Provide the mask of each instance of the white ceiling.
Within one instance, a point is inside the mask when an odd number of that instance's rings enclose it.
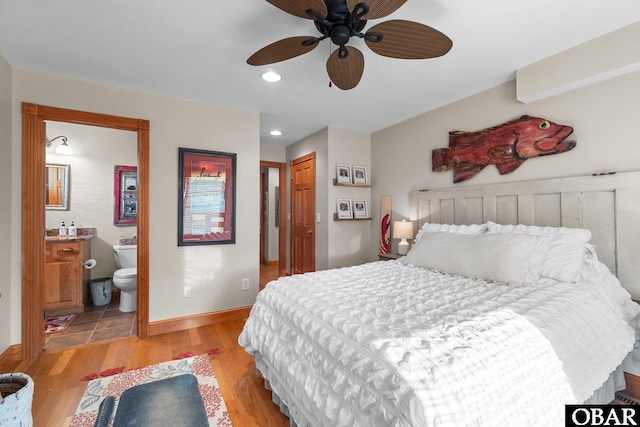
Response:
[[[0,53],[12,66],[52,73],[123,87],[261,112],[261,143],[287,145],[327,126],[372,132],[513,79],[517,69],[561,51],[640,20],[640,1],[636,0],[485,0],[410,0],[393,14],[385,18],[370,21],[364,29],[389,19],[408,19],[434,27],[453,39],[453,49],[445,57],[423,60],[402,60],[377,56],[359,39],[349,41],[365,54],[365,72],[358,86],[348,92],[330,86],[325,67],[331,41],[325,40],[312,52],[271,66],[255,67],[246,64],[246,59],[257,50],[275,41],[292,36],[319,35],[312,22],[283,12],[264,0],[132,0],[89,1],[85,0],[0,0]],[[280,82],[268,85],[258,77],[264,70],[275,70],[284,76]],[[273,128],[281,129],[284,135],[276,139],[267,133]]]

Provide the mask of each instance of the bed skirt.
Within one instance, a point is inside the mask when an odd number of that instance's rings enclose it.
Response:
[[[584,402],[586,404],[610,404],[615,398],[616,392],[626,388],[624,371],[640,377],[640,348],[635,348],[623,361],[616,370],[611,373],[608,379],[589,399]],[[281,412],[290,419],[290,427],[309,427],[315,424],[298,410],[294,402],[287,404],[290,397],[283,395],[287,392],[281,387],[275,379],[277,392],[273,387],[267,378],[272,376],[268,374],[269,368],[260,356],[256,354],[256,363],[258,374],[264,378],[265,388],[272,392],[272,401],[279,407]],[[294,413],[290,412],[289,404],[294,407]],[[282,398],[279,394],[283,394]]]
[[[631,352],[627,356],[614,372],[611,373],[608,379],[588,400],[583,403],[588,404],[607,404],[611,402],[615,399],[615,393],[626,388],[624,373],[625,372],[638,376],[640,376],[640,348],[636,348]],[[637,341],[635,345],[639,345]]]
[[[276,406],[278,406],[283,414],[289,418],[290,422],[290,427],[298,427],[298,426],[294,419],[290,416],[290,413],[288,407],[276,393],[272,391],[272,400]]]

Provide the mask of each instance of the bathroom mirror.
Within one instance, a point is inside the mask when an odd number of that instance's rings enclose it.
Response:
[[[46,174],[45,197],[46,210],[69,210],[69,177],[70,165],[66,164],[46,164]]]
[[[114,225],[118,226],[137,225],[138,192],[137,171],[137,166],[128,166],[116,165],[114,168]]]

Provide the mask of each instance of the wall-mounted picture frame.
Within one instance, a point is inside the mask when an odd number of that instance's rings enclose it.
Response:
[[[367,174],[366,167],[362,166],[353,166],[353,182],[354,184],[365,185],[367,184]]]
[[[236,154],[196,149],[179,148],[179,155],[178,246],[208,245],[219,244],[235,244],[236,227],[235,223],[236,171]]]
[[[114,168],[114,225],[119,226],[133,226],[137,225],[137,221],[138,211],[137,207],[138,195],[138,187],[137,166],[132,166],[115,165]]]
[[[337,215],[339,219],[349,219],[353,218],[352,210],[351,201],[350,199],[337,199]]]
[[[354,218],[369,218],[367,205],[367,201],[362,199],[354,199],[353,204]]]
[[[351,176],[351,168],[349,165],[341,164],[337,164],[336,167],[336,171],[337,183],[344,184],[350,184],[352,183]]]

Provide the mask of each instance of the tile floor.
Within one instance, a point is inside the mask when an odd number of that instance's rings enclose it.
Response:
[[[65,331],[51,334],[45,334],[45,351],[83,344],[130,336],[136,334],[136,312],[123,313],[119,311],[119,301],[112,301],[110,304],[98,307],[91,305],[85,306],[85,312],[78,314],[72,323]]]
[[[136,336],[136,312],[124,313],[119,311],[119,300],[113,300],[109,305],[97,307],[89,305],[85,308],[85,312],[78,314],[70,326],[65,331],[52,334],[45,334],[45,351],[129,336]],[[277,278],[277,268],[261,266],[260,281],[260,290],[267,282]]]

